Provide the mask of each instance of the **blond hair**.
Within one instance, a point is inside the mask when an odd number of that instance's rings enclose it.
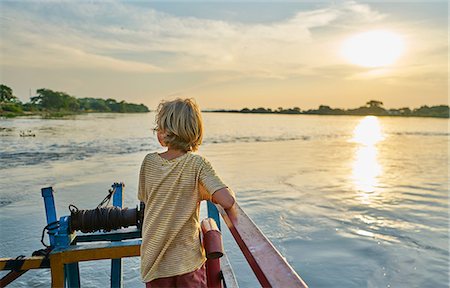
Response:
[[[186,151],[196,151],[202,142],[203,134],[203,123],[200,110],[194,99],[179,99],[179,98],[172,101],[162,101],[159,105],[157,110],[155,131],[156,129],[164,133],[164,143],[170,148]]]

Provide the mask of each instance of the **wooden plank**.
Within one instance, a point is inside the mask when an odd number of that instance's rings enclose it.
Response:
[[[225,211],[219,206],[217,206],[222,216],[230,231],[244,255],[258,280],[263,287],[298,287],[307,288],[306,284],[272,244],[264,235],[236,202],[237,221],[230,219]]]
[[[55,248],[51,253],[51,255],[60,254],[62,263],[64,264],[76,262],[118,258],[140,256],[140,250],[141,240],[135,240],[133,241],[120,242],[104,243],[88,244],[80,245],[72,245],[66,248],[62,249]]]
[[[222,273],[225,284],[223,287],[230,288],[238,288],[238,284],[228,258],[226,254],[225,254],[220,258],[221,268]]]
[[[50,254],[50,260],[52,279],[52,287],[64,287],[64,264],[87,261],[107,259],[140,256],[140,250],[141,240],[135,240],[133,241],[121,242],[103,243],[79,245],[72,245],[66,248],[55,248]]]
[[[0,287],[5,287],[15,280],[28,271],[29,270],[21,270],[19,271],[11,271],[4,276],[0,279]]]
[[[51,275],[51,287],[58,288],[63,288],[64,286],[65,281],[64,276],[64,265],[62,261],[62,254],[64,253],[55,253],[57,254],[52,254],[50,255]]]
[[[50,266],[49,260],[42,256],[31,256],[33,257],[28,257],[19,259],[13,258],[0,258],[0,270],[27,270],[34,269],[49,268]]]

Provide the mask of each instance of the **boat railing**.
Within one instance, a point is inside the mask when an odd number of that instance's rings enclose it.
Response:
[[[262,287],[307,287],[307,285],[274,246],[269,239],[265,236],[251,219],[236,202],[235,207],[237,214],[236,219],[230,218],[225,210],[218,206],[217,207],[222,217],[229,229],[236,242],[240,248],[248,263]]]

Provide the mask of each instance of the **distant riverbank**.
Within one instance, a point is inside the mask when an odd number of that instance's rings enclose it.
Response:
[[[54,91],[50,89],[43,88],[36,91],[37,95],[30,98],[30,102],[23,103],[14,95],[11,88],[2,84],[0,87],[0,117],[10,118],[20,116],[40,116],[44,118],[57,118],[85,113],[136,113],[149,112],[148,107],[143,104],[128,103],[124,101],[118,101],[110,98],[106,99],[96,98],[77,98],[64,92]]]
[[[5,118],[28,117],[39,117],[45,119],[54,119],[65,118],[77,115],[92,113],[98,114],[99,113],[146,113],[151,111],[135,112],[110,112],[88,111],[90,110],[74,112],[68,111],[25,111],[19,112],[1,111],[0,109],[0,118]]]
[[[351,115],[366,116],[370,115],[379,116],[389,116],[412,117],[426,117],[449,118],[449,105],[427,106],[425,105],[418,108],[411,109],[407,107],[396,109],[386,109],[382,107],[383,103],[375,100],[371,100],[364,106],[352,109],[331,108],[330,106],[320,105],[318,109],[301,110],[299,107],[289,108],[286,109],[281,107],[275,110],[268,108],[258,107],[260,108],[245,108],[238,110],[228,110],[224,109],[203,111],[205,112],[216,113],[242,113],[265,114],[300,114],[305,115],[309,114],[314,115]]]

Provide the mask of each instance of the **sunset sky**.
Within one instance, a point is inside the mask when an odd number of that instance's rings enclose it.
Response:
[[[407,1],[322,1],[316,2],[294,1],[247,2],[185,1],[180,2],[104,1],[59,2],[53,1],[1,1],[1,40],[0,45],[1,83],[12,88],[16,96],[26,103],[38,88],[48,88],[79,97],[112,98],[129,102],[143,103],[153,110],[160,100],[178,97],[195,97],[203,109],[257,107],[299,107],[303,109],[315,108],[322,104],[343,108],[357,107],[372,99],[383,101],[386,108],[417,107],[424,105],[448,104],[448,2]]]

